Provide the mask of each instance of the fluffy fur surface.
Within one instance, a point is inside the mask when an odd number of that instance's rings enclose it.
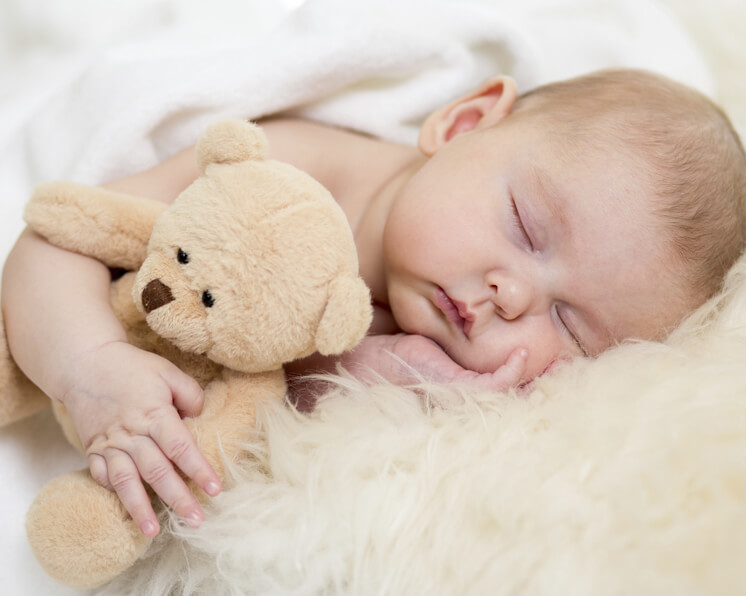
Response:
[[[203,526],[196,532],[172,521],[167,533],[136,567],[103,590],[103,594],[641,594],[742,594],[746,579],[742,564],[746,546],[746,380],[742,369],[746,339],[746,262],[742,261],[732,273],[725,292],[692,316],[667,342],[623,345],[592,362],[580,361],[540,381],[527,399],[422,385],[417,391],[383,386],[367,388],[345,379],[325,397],[310,419],[278,406],[262,412],[264,435],[246,447],[254,454],[250,464],[236,470],[239,486],[215,499]]]

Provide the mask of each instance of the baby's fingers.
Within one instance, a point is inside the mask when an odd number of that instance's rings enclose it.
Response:
[[[192,527],[198,527],[204,518],[202,511],[194,496],[165,454],[156,446],[150,438],[141,437],[134,452],[134,462],[141,477],[163,501],[169,507]]]
[[[526,366],[528,355],[526,348],[516,348],[509,356],[506,362],[493,373],[486,373],[478,375],[472,383],[481,388],[503,391],[520,384],[526,371]]]
[[[173,365],[168,365],[161,372],[161,377],[169,387],[172,395],[173,405],[183,417],[194,417],[200,414],[204,403],[204,394],[202,389],[195,379],[189,376]]]
[[[190,431],[176,413],[172,411],[169,415],[164,417],[151,430],[151,437],[155,441],[167,458],[175,463],[187,477],[192,479],[204,492],[211,496],[217,495],[221,489],[221,484],[217,475],[197,446],[196,442]],[[173,506],[161,493],[156,490],[166,503]],[[176,512],[180,513],[175,507]]]
[[[500,386],[500,390],[505,390],[512,386],[516,386],[521,382],[526,371],[526,365],[528,357],[528,351],[524,348],[516,348],[510,355],[505,364],[492,374],[492,380],[496,386]]]
[[[148,495],[142,483],[137,467],[131,458],[126,452],[113,448],[106,448],[102,454],[90,454],[89,460],[93,477],[103,485],[107,484],[115,491],[123,505],[137,526],[146,537],[155,537],[159,531],[159,525]],[[105,466],[107,479],[106,483],[101,482],[101,473]]]
[[[88,456],[89,462],[89,466],[92,478],[100,485],[110,491],[114,491],[114,487],[110,483],[108,475],[108,469],[105,458],[101,455],[94,453],[90,453]]]

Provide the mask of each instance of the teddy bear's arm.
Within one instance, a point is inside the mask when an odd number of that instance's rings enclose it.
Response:
[[[149,239],[156,219],[167,206],[157,201],[141,198],[81,184],[60,181],[39,184],[34,190],[32,197],[25,209],[24,218],[31,229],[43,236],[51,243],[62,248],[98,259],[108,266],[136,270],[144,260]]]

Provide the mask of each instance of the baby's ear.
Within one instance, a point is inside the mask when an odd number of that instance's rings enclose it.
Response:
[[[235,119],[229,119],[216,122],[210,125],[201,136],[196,145],[197,160],[200,171],[204,174],[208,165],[215,163],[236,163],[249,160],[260,160],[265,159],[268,151],[268,145],[266,137],[262,129],[255,124],[247,121]]]
[[[330,285],[330,296],[318,327],[316,335],[316,348],[323,355],[339,354],[355,347],[365,336],[370,326],[372,319],[372,310],[369,290],[361,278],[354,276],[343,276],[332,281]]]
[[[418,145],[422,153],[427,156],[432,156],[452,139],[460,134],[479,128],[485,128],[496,123],[509,114],[513,107],[517,96],[517,88],[513,79],[506,76],[499,76],[490,79],[468,94],[455,100],[432,113],[423,123],[418,140]]]

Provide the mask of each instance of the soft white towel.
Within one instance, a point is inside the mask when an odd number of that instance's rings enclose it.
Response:
[[[198,0],[134,0],[122,6],[88,0],[70,0],[56,8],[43,0],[7,0],[0,11],[0,202],[0,260],[22,227],[19,214],[33,184],[58,177],[92,184],[146,168],[195,140],[208,121],[227,115],[253,118],[283,110],[403,142],[413,142],[422,119],[433,109],[496,73],[512,74],[522,89],[601,67],[625,65],[651,68],[709,92],[712,88],[706,67],[687,35],[653,0],[526,0],[521,2],[497,0],[309,0],[290,13],[290,1],[211,0],[209,13]],[[4,594],[65,594],[34,563],[23,536],[22,516],[32,497],[50,476],[85,462],[66,447],[47,415],[0,431],[0,456],[7,478],[0,489],[2,537],[0,541],[0,582]]]
[[[310,0],[278,26],[270,26],[249,35],[221,37],[217,24],[213,35],[195,43],[189,28],[154,32],[145,38],[113,46],[97,56],[30,117],[22,129],[38,177],[66,176],[92,183],[150,165],[195,139],[207,122],[219,115],[238,115],[253,118],[300,105],[299,112],[398,141],[414,141],[421,118],[450,98],[497,72],[513,74],[521,88],[603,66],[626,64],[656,69],[709,91],[707,74],[686,36],[650,1],[628,0],[622,4],[583,0],[561,3],[537,0],[522,3],[482,0],[364,1]]]

